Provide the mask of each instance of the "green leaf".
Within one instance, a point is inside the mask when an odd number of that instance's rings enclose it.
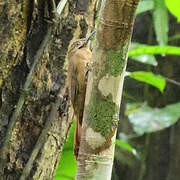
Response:
[[[143,13],[147,11],[155,9],[154,8],[154,4],[153,0],[148,0],[146,1],[140,1],[137,8],[136,13],[137,15]]]
[[[135,48],[129,51],[128,55],[129,57],[142,55],[144,54],[148,54],[159,55],[157,54],[164,55],[180,55],[180,47],[172,46],[163,46],[165,47],[157,46],[142,45],[137,48]]]
[[[141,103],[128,103],[127,106],[125,113],[128,117],[132,125],[135,132],[139,135],[141,135],[145,133],[149,133],[153,132],[158,131],[171,126],[175,123],[177,122],[180,117],[180,103],[176,103],[165,106],[167,107],[161,108],[153,108],[148,106],[147,103],[139,104]]]
[[[56,174],[54,178],[54,180],[74,180],[75,175],[76,171],[76,163],[74,159],[73,153],[74,152],[70,150],[66,150],[64,151],[63,151],[61,159],[59,163],[59,166],[56,172]]]
[[[142,54],[143,55],[132,56],[131,59],[137,61],[141,63],[147,64],[155,66],[157,66],[157,64],[158,64],[154,55]],[[144,47],[144,45],[137,43],[133,43],[135,42],[131,43],[130,48],[130,52],[132,49],[136,49],[140,47]]]
[[[168,26],[169,28],[168,21],[168,12],[165,4],[165,0],[154,0],[154,4],[153,19],[155,31],[157,40],[160,46],[165,46],[167,44],[168,40]]]
[[[66,142],[63,149],[66,150],[72,150],[73,153],[73,149],[74,143],[73,145],[74,140],[74,136],[75,126],[75,120],[74,120],[72,125],[71,126],[71,127],[69,131],[68,138],[67,136]]]
[[[165,0],[166,4],[166,5],[168,9],[178,20],[179,23],[180,21],[180,9],[179,11],[180,5],[180,0]]]
[[[127,75],[132,78],[137,80],[151,85],[155,87],[161,91],[162,92],[163,92],[166,85],[166,80],[160,75],[156,75],[151,72],[140,71],[137,71],[133,72],[128,72]]]
[[[135,155],[137,154],[135,149],[127,142],[123,140],[119,139],[116,139],[116,142],[115,142],[117,146]]]
[[[144,54],[145,55],[134,56],[131,58],[137,61],[142,63],[151,65],[156,66],[157,66],[158,62],[157,64],[156,58],[152,55],[148,55]]]
[[[73,123],[70,130],[69,135],[65,144],[64,147],[58,167],[56,171],[56,176],[55,174],[54,180],[74,180],[75,175],[77,166],[74,158],[73,151],[74,133],[75,127],[75,123]]]

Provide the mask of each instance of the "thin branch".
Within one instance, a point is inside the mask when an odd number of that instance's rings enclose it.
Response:
[[[43,53],[45,49],[50,38],[51,38],[52,26],[50,26],[45,37],[40,46],[35,56],[34,57],[34,61],[31,69],[27,77],[21,94],[20,95],[18,102],[14,111],[10,119],[7,130],[7,135],[6,133],[5,139],[0,150],[1,157],[0,168],[2,168],[2,165],[6,160],[9,148],[11,136],[16,123],[20,114],[25,101],[26,95],[27,97],[28,90],[32,82],[32,80],[36,70],[39,63],[39,60]],[[4,171],[1,169],[0,169],[0,170]]]
[[[20,178],[20,180],[25,180],[28,176],[29,175],[33,165],[34,161],[36,158],[41,148],[45,141],[45,139],[49,130],[49,128],[53,121],[53,120],[57,119],[55,117],[59,108],[62,103],[64,99],[64,97],[60,94],[65,94],[64,88],[62,93],[61,91],[60,91],[57,97],[57,98],[56,102],[52,104],[51,112],[50,113],[47,119],[43,129],[35,145],[30,157],[23,170],[22,174]]]
[[[33,165],[34,161],[36,158],[39,152],[45,141],[47,134],[52,123],[56,118],[55,117],[59,108],[62,103],[64,99],[65,98],[61,95],[64,94],[65,94],[66,89],[64,87],[64,89],[59,91],[56,102],[53,104],[52,105],[51,111],[47,119],[43,129],[36,143],[29,159],[24,168],[21,177],[20,175],[20,180],[23,180],[27,178],[30,173],[31,170]],[[66,4],[67,0],[62,0],[58,5],[58,7],[62,8],[58,11],[59,16],[61,14]]]
[[[60,16],[67,2],[67,0],[61,0],[57,6],[57,12]]]
[[[177,81],[169,78],[165,77],[166,81],[172,84],[174,84],[180,87],[180,82]]]

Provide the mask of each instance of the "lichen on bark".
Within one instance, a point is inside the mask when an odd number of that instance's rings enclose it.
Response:
[[[111,75],[113,76],[117,76],[121,74],[124,68],[126,61],[126,55],[125,51],[126,53],[128,49],[128,43],[127,43],[122,47],[123,48],[117,51],[115,50],[111,50],[111,49],[106,52],[107,53],[106,62],[105,71],[106,73]]]
[[[0,59],[1,57],[0,66],[0,89],[3,84],[3,83],[10,74],[13,68],[18,64],[23,53],[24,41],[26,37],[27,28],[26,27],[26,18],[25,18],[21,15],[26,12],[23,11],[26,5],[22,6],[16,2],[11,2],[5,5],[5,3],[0,4],[0,14],[1,12],[0,23],[1,28],[0,37],[1,41],[0,46],[1,51],[0,52]],[[20,13],[22,10],[22,14]]]
[[[114,103],[112,99],[112,95],[108,95],[107,97],[104,97],[99,91],[94,88],[92,92],[92,96],[88,106],[86,107],[88,115],[87,118],[87,123],[88,123],[90,127],[92,127],[94,131],[99,132],[106,138],[112,133],[117,126],[118,115],[116,116],[114,115],[118,114],[119,110],[118,106]]]

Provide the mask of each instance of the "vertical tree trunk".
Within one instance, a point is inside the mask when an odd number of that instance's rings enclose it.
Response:
[[[0,150],[1,154],[0,161],[0,175],[2,180],[17,179],[53,179],[53,175],[71,122],[72,117],[71,109],[68,103],[68,98],[65,88],[65,83],[66,73],[64,68],[66,53],[70,41],[74,38],[84,37],[93,27],[95,1],[88,0],[70,1],[67,4],[61,17],[54,23],[53,5],[52,1],[43,1],[45,0],[31,1],[26,0],[14,1],[0,1],[0,50],[0,117]]]
[[[118,0],[119,1],[104,0],[102,2],[98,28],[93,53],[93,60],[92,71],[89,75],[86,98],[83,125],[83,130],[78,161],[78,169],[76,179],[80,180],[89,179],[107,180],[111,179],[111,175],[114,153],[114,149],[117,125],[118,124],[120,103],[124,77],[124,71],[126,66],[128,49],[131,37],[136,8],[139,0],[130,0],[126,1]]]

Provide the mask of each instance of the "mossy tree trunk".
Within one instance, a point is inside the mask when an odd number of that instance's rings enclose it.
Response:
[[[54,172],[69,128],[72,120],[71,108],[69,107],[68,98],[65,87],[66,72],[64,67],[66,54],[70,41],[74,38],[83,37],[93,29],[94,11],[96,0],[88,0],[68,1],[60,18],[56,19],[54,12],[52,1],[47,1],[41,0],[35,1],[25,0],[15,1],[11,0],[0,2],[0,90],[0,150],[1,154],[0,159],[0,176],[2,180],[31,179],[53,179]],[[56,6],[60,2],[56,1]]]
[[[81,180],[87,179],[110,180],[111,178],[111,173],[113,164],[115,140],[118,121],[122,89],[123,87],[124,74],[127,61],[127,56],[129,44],[130,42],[135,15],[136,8],[138,4],[138,0],[126,0],[128,1],[119,0],[115,1],[107,0],[102,1],[99,21],[95,44],[93,50],[93,55],[92,70],[89,74],[85,106],[83,125],[83,130],[78,161],[78,168],[76,176],[76,179]]]

